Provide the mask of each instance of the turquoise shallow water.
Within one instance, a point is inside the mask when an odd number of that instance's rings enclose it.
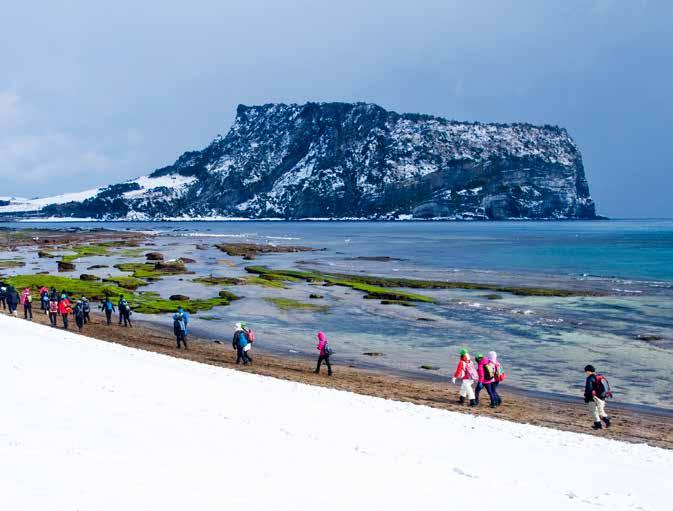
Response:
[[[200,274],[243,275],[246,262],[238,259],[234,268],[217,263],[226,256],[212,246],[215,242],[232,241],[306,245],[327,249],[321,252],[261,256],[255,264],[287,268],[317,268],[332,271],[599,290],[612,296],[596,298],[530,298],[504,294],[500,300],[488,300],[483,292],[460,290],[422,292],[437,299],[437,304],[412,307],[390,306],[362,298],[362,294],[342,287],[319,288],[329,311],[321,314],[279,310],[263,299],[272,295],[307,301],[316,288],[303,283],[292,284],[285,291],[246,286],[232,289],[246,299],[193,317],[193,332],[228,340],[234,322],[244,319],[253,325],[260,347],[283,353],[313,354],[315,331],[324,329],[338,348],[337,363],[360,365],[373,363],[392,369],[423,373],[419,365],[428,364],[440,368],[433,373],[448,378],[454,367],[458,350],[466,345],[474,352],[496,349],[507,367],[511,384],[525,389],[580,397],[584,364],[593,363],[609,376],[620,402],[673,409],[668,396],[673,385],[673,221],[605,221],[593,222],[440,223],[278,222],[114,223],[94,226],[161,232],[154,248],[172,257],[186,256],[196,260],[189,268]],[[176,278],[168,278],[147,288],[168,296],[178,290],[193,297],[209,297],[217,290]],[[22,271],[54,270],[55,262],[25,254],[29,263]],[[92,224],[36,224],[40,227],[92,227]],[[103,261],[88,257],[77,264],[83,268]],[[384,263],[361,258],[386,255],[394,259]],[[147,318],[171,328],[168,317]],[[385,355],[372,359],[363,352],[381,352]],[[196,243],[212,245],[208,250],[195,250]],[[644,335],[656,341],[637,339]]]
[[[565,222],[278,222],[219,222],[101,223],[96,226],[118,229],[135,229],[227,235],[279,242],[299,242],[315,244],[353,256],[385,255],[412,260],[417,267],[442,269],[457,268],[491,270],[509,272],[537,272],[555,275],[584,274],[608,277],[673,281],[673,220],[623,220],[617,221]],[[60,224],[3,224],[8,226],[59,227],[69,226],[90,227],[92,223]]]

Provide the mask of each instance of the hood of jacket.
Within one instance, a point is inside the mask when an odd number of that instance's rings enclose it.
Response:
[[[495,351],[491,351],[489,352],[488,353],[488,357],[494,364],[497,363],[497,354]]]

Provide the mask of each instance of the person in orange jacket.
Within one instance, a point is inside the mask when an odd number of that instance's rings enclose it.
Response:
[[[63,294],[58,304],[58,311],[61,316],[63,323],[63,328],[68,330],[69,319],[69,315],[72,311],[71,303],[66,294]]]
[[[467,349],[462,349],[460,352],[460,358],[455,372],[451,382],[455,384],[457,379],[461,379],[462,381],[459,393],[459,403],[464,404],[466,397],[469,401],[469,406],[476,406],[477,404],[473,387],[473,383],[478,377],[477,371],[474,366]]]

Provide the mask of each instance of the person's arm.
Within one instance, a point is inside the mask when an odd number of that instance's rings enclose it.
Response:
[[[589,376],[586,380],[584,398],[585,398],[585,402],[588,403],[592,401],[593,400],[594,392],[594,382],[595,378],[593,376]]]
[[[460,378],[464,371],[464,366],[465,364],[463,360],[460,360],[458,364],[455,372],[453,378],[456,379],[456,378]]]

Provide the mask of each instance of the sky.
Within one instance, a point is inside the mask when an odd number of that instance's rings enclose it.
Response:
[[[673,2],[669,0],[566,0],[559,2],[532,0],[449,0],[231,1],[227,0],[61,1],[6,2],[0,22],[0,196],[42,196],[105,185],[146,174],[173,162],[184,151],[203,148],[218,134],[225,134],[233,121],[237,104],[320,101],[366,101],[394,111],[427,113],[458,120],[554,124],[566,127],[581,149],[592,194],[601,214],[613,217],[673,217]]]

